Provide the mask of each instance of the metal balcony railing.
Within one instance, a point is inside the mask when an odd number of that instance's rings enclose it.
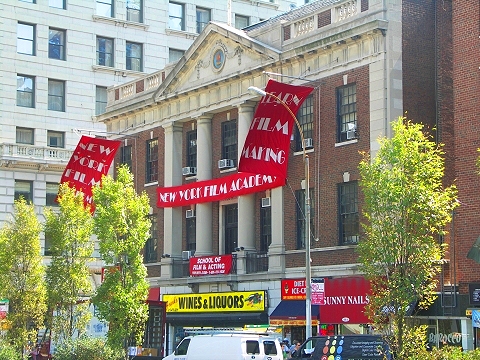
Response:
[[[268,262],[268,254],[265,252],[249,252],[247,253],[246,254],[246,273],[248,274],[262,272],[267,272],[268,270],[269,263]]]

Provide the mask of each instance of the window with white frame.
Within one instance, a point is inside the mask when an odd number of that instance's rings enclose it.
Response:
[[[237,124],[236,120],[227,121],[222,124],[222,159],[232,159],[235,165],[237,162]]]
[[[30,128],[16,127],[16,143],[19,144],[26,144],[33,145],[34,143],[34,129]]]
[[[187,156],[187,164],[185,164],[189,167],[196,167],[197,165],[197,132],[198,131],[195,130],[187,132],[187,150],[186,148]]]
[[[16,100],[17,106],[33,108],[35,107],[35,101],[34,103],[35,95],[35,78],[31,76],[17,74],[17,87]]]
[[[142,71],[142,44],[130,42],[126,41],[126,69],[129,70],[138,71]]]
[[[144,262],[146,263],[157,262],[158,235],[157,222],[157,218],[156,213],[148,217],[151,222],[150,232],[149,236],[150,235],[145,244],[144,253]]]
[[[358,181],[352,181],[350,182],[342,183],[338,185],[339,220],[339,228],[340,244],[344,245],[351,244],[357,244],[359,239],[359,231],[360,227],[359,222],[358,199]]]
[[[338,136],[337,140],[340,142],[346,141],[356,137],[357,125],[357,112],[356,89],[356,84],[355,83],[337,88],[337,118]]]
[[[97,57],[96,60],[97,65],[112,67],[114,66],[114,43],[113,39],[99,36],[97,36],[97,48],[96,53]]]
[[[177,61],[184,55],[185,51],[183,50],[181,50],[169,48],[169,62],[175,62]]]
[[[240,29],[244,28],[248,26],[249,26],[249,17],[247,16],[239,15],[235,15],[235,28]]]
[[[150,183],[158,181],[158,139],[147,140],[146,147],[146,183]]]
[[[106,111],[107,99],[107,88],[105,87],[100,86],[96,86],[96,103],[95,114],[98,115],[103,113]]]
[[[100,16],[109,17],[114,17],[113,13],[114,9],[113,4],[113,0],[97,0],[96,3],[96,15]]]
[[[66,1],[64,0],[48,0],[49,4],[50,7],[62,9],[66,9]]]
[[[14,199],[18,200],[22,197],[28,202],[32,202],[33,200],[33,183],[32,181],[22,180],[15,180]]]
[[[233,204],[229,205],[224,205],[224,219],[225,231],[224,236],[225,254],[229,254],[233,253],[238,246],[238,204]]]
[[[191,217],[186,219],[186,240],[187,250],[195,252],[196,248],[196,217]]]
[[[65,112],[65,83],[64,81],[49,79],[48,82],[48,110],[60,111]]]
[[[49,28],[49,58],[62,60],[66,60],[66,31],[61,29]]]
[[[126,145],[121,148],[121,164],[123,164],[127,165],[131,172],[132,170],[132,145]]]
[[[54,131],[48,130],[47,133],[47,146],[51,147],[60,148],[64,148],[65,146],[65,140],[64,142],[65,133],[63,132]]]
[[[126,0],[126,10],[127,20],[140,23],[143,22],[142,13],[142,0]]]
[[[23,23],[18,22],[17,27],[17,52],[22,54],[31,55],[35,55],[35,38],[36,26],[31,24]]]
[[[201,33],[208,23],[210,22],[211,18],[211,11],[212,10],[198,7],[196,9],[196,31],[197,33]]]
[[[267,253],[272,241],[272,235],[271,212],[271,207],[269,206],[267,207],[261,207],[260,210],[260,252]]]
[[[58,207],[60,205],[59,204],[56,200],[58,193],[59,188],[59,184],[57,183],[53,183],[47,182],[46,185],[46,206]]]
[[[303,133],[304,139],[313,139],[313,127],[314,123],[313,118],[313,96],[311,95],[306,98],[304,102],[298,111],[296,116],[301,128]],[[302,144],[300,134],[297,126],[295,126],[295,151],[302,151],[304,144]]]
[[[184,11],[184,4],[172,2],[169,2],[169,29],[176,30],[181,30],[179,31],[185,30]]]

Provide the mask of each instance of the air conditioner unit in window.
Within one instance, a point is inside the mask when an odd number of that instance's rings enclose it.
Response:
[[[182,174],[185,176],[192,175],[196,175],[196,167],[183,167],[182,170]]]
[[[193,249],[188,251],[182,251],[182,260],[189,260],[192,256],[193,258],[194,253]]]
[[[305,138],[304,140],[304,144],[305,148],[313,148],[313,139],[311,138]]]
[[[261,199],[261,203],[262,207],[270,207],[271,205],[271,199],[270,197],[266,197]]]
[[[195,217],[195,210],[191,209],[187,210],[186,211],[186,216],[184,217],[188,218],[192,218]]]
[[[234,167],[234,161],[230,159],[222,159],[218,161],[218,167],[219,169],[230,168]]]
[[[346,133],[346,139],[349,140],[356,139],[357,137],[357,133],[355,129],[351,129],[353,130],[348,130]]]

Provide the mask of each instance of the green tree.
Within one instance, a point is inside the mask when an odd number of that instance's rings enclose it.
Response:
[[[95,223],[95,232],[99,240],[101,257],[110,268],[105,273],[104,280],[93,299],[98,310],[99,318],[109,323],[108,342],[112,347],[135,345],[141,343],[148,314],[148,307],[145,301],[147,297],[149,285],[146,279],[147,274],[141,254],[149,234],[151,223],[147,216],[150,208],[147,193],[137,194],[134,187],[133,176],[126,166],[118,168],[116,181],[108,176],[103,178],[101,187],[94,187],[93,192],[93,199],[96,207],[94,219]]]
[[[0,298],[9,299],[9,312],[6,319],[10,327],[7,332],[7,339],[21,355],[27,352],[36,341],[37,329],[42,326],[46,309],[46,292],[44,279],[45,271],[42,261],[40,241],[41,225],[35,213],[34,205],[27,202],[22,198],[14,202],[14,209],[12,220],[8,221],[0,231]]]
[[[46,237],[49,241],[52,259],[46,271],[47,294],[50,317],[50,326],[54,339],[60,342],[82,334],[85,330],[91,315],[89,308],[90,303],[89,298],[93,292],[88,264],[93,252],[93,243],[91,239],[93,231],[93,219],[89,207],[84,206],[84,196],[82,192],[76,192],[75,188],[70,188],[66,182],[60,186],[58,197],[59,210],[45,209],[46,222],[44,228]]]
[[[402,117],[392,123],[394,134],[391,139],[379,139],[380,149],[373,159],[366,153],[359,166],[361,178],[360,184],[365,200],[363,211],[366,220],[363,226],[365,237],[357,246],[362,269],[372,288],[372,293],[367,309],[368,314],[377,327],[390,334],[390,346],[399,358],[406,358],[404,346],[406,340],[412,332],[405,320],[409,307],[418,302],[419,308],[426,308],[434,302],[437,284],[436,275],[440,272],[445,248],[439,241],[439,235],[445,234],[444,227],[451,219],[452,212],[457,205],[456,198],[457,193],[455,185],[444,187],[442,183],[444,174],[444,163],[442,145],[438,145],[423,133],[423,125],[413,123]]]

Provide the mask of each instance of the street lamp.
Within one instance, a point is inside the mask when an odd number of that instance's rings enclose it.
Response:
[[[306,262],[305,266],[306,280],[306,299],[305,303],[306,307],[306,339],[312,336],[311,305],[311,278],[310,255],[310,220],[311,216],[310,209],[310,192],[309,188],[310,184],[309,169],[309,158],[306,152],[303,130],[297,118],[285,102],[274,94],[253,86],[248,87],[248,92],[260,94],[262,97],[267,95],[272,97],[285,107],[294,120],[300,134],[303,153],[303,157],[305,168],[305,216],[306,220],[305,231],[304,238],[305,236]]]

